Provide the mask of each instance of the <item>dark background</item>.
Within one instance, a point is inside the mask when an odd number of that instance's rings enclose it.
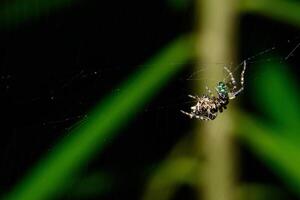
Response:
[[[27,21],[12,28],[1,29],[0,82],[1,113],[3,118],[1,123],[0,168],[0,181],[2,194],[10,190],[42,156],[51,149],[72,127],[79,120],[104,96],[113,92],[118,92],[118,85],[124,80],[145,61],[178,36],[192,31],[194,25],[193,4],[188,5],[179,11],[165,1],[136,1],[127,2],[123,1],[80,1],[67,7],[43,16],[33,21]],[[101,169],[113,175],[113,187],[105,194],[101,195],[102,199],[140,199],[145,184],[150,173],[165,156],[176,142],[185,135],[192,122],[181,115],[179,110],[187,106],[186,102],[192,82],[185,80],[193,71],[191,63],[161,91],[149,105],[119,134],[117,138],[109,143],[104,151],[88,164],[83,174],[87,174]],[[269,58],[284,58],[298,42],[297,29],[289,26],[260,17],[245,15],[241,17],[239,34],[240,61],[276,45],[276,51],[254,59],[265,61]],[[293,193],[288,189],[253,155],[241,143],[241,181],[268,183],[276,184],[292,197]],[[242,107],[252,112],[258,112],[250,101],[246,84],[246,91],[241,100]],[[177,199],[193,199],[193,189],[184,186],[177,195]],[[298,55],[287,60],[292,66],[296,63]],[[250,67],[246,79],[253,80],[251,73],[255,70]],[[292,72],[299,74],[298,68],[294,65]],[[62,199],[73,199],[66,195]]]

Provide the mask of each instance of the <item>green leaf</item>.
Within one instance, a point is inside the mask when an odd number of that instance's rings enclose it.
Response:
[[[167,0],[167,2],[170,6],[172,8],[176,11],[180,11],[185,10],[191,5],[192,5],[192,1],[190,0]]]
[[[36,19],[41,16],[47,14],[56,10],[60,8],[65,7],[73,3],[76,0],[15,0],[13,1],[7,1],[3,3],[0,4],[0,27],[5,28],[17,25],[24,22],[28,20]]]
[[[101,101],[88,115],[85,122],[75,129],[48,154],[40,161],[36,167],[31,170],[28,174],[9,194],[5,199],[10,200],[38,200],[51,199],[63,192],[65,186],[72,177],[98,152],[102,150],[107,142],[111,141],[122,129],[149,100],[182,68],[186,62],[194,56],[194,39],[190,36],[182,37],[171,43],[149,61],[142,66],[126,81],[120,85],[119,93],[114,93]]]
[[[69,184],[70,188],[65,192],[65,196],[69,199],[89,199],[93,198],[98,197],[101,195],[106,194],[111,191],[115,180],[112,174],[102,171],[98,171],[96,172],[91,173],[93,174],[86,175],[77,179]]]
[[[257,155],[261,157],[274,172],[284,180],[286,184],[290,186],[300,197],[300,158],[299,154],[300,150],[299,141],[295,140],[291,140],[289,137],[285,137],[284,133],[289,130],[279,129],[273,129],[266,126],[261,123],[257,120],[244,114],[239,114],[239,124],[238,129],[239,135],[250,147]]]
[[[289,133],[295,133],[299,136],[298,131],[300,128],[299,119],[300,121],[300,110],[299,106],[300,98],[294,77],[288,71],[288,66],[280,63],[267,63],[269,64],[260,65],[256,66],[257,69],[253,80],[254,88],[252,94],[255,104],[256,104],[273,119],[276,124],[284,126]]]
[[[261,15],[286,23],[296,26],[300,27],[300,3],[299,1],[283,0],[243,0],[241,6],[241,11],[247,13],[252,13]]]

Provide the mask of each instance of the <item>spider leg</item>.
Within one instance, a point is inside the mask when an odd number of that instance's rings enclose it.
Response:
[[[210,118],[203,116],[197,116],[195,117],[202,120],[207,120],[205,121],[212,120]]]
[[[243,69],[241,73],[241,78],[240,82],[242,89],[244,86],[244,76],[246,69],[246,67],[247,65],[245,60],[243,63]]]
[[[224,68],[228,73],[230,77],[232,86],[233,86],[233,90],[237,89],[236,88],[236,82],[234,77],[231,71],[225,66]]]
[[[212,91],[207,87],[209,86],[206,86],[206,90],[207,90],[209,95],[211,96],[209,97],[213,97]]]
[[[228,99],[233,99],[241,93],[244,89],[244,75],[246,70],[247,64],[245,60],[243,63],[243,69],[241,73],[240,83],[241,87],[238,91],[233,92],[230,98]]]
[[[199,100],[199,97],[196,95],[197,96],[189,95],[188,96],[188,97],[198,100]]]
[[[233,99],[237,97],[235,96],[238,96],[244,89],[244,87],[241,87],[238,91],[234,92],[229,99]]]
[[[191,118],[195,117],[195,115],[191,113],[186,112],[182,110],[180,110],[183,114],[187,115]],[[196,117],[197,119],[197,116]]]

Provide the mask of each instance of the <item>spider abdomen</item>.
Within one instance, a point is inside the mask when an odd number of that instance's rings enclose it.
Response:
[[[218,106],[215,101],[216,99],[208,97],[207,95],[203,95],[203,96],[199,98],[198,102],[195,106],[191,107],[192,112],[197,119],[198,117],[196,116],[199,116],[200,119],[205,120],[212,120],[216,118],[217,117],[218,107]]]
[[[218,99],[217,97],[215,101],[216,105],[216,106],[219,112],[222,113],[224,108],[225,110],[227,107],[228,102],[229,104],[229,100],[228,96],[223,96],[225,97],[219,96]]]
[[[228,96],[209,97],[208,95],[204,95],[200,97],[198,97],[197,103],[196,105],[191,107],[191,111],[192,111],[190,114],[183,111],[182,112],[189,115],[191,118],[194,117],[203,120],[214,120],[217,116],[218,112],[223,112],[223,109],[226,109],[226,105],[229,103],[229,99]]]

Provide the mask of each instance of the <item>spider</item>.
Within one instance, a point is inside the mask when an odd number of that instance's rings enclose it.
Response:
[[[211,90],[206,86],[206,90],[208,91],[208,94],[202,95],[201,97],[190,95],[188,95],[189,97],[194,99],[197,101],[196,105],[191,107],[191,112],[189,113],[181,110],[182,113],[189,116],[190,118],[194,118],[202,120],[214,120],[217,116],[218,112],[222,113],[231,99],[234,99],[243,91],[244,87],[244,75],[246,68],[246,61],[244,61],[243,64],[243,69],[240,76],[240,87],[238,90],[235,79],[231,71],[226,67],[223,68],[228,72],[230,79],[231,80],[227,83],[223,81],[218,83],[215,89],[216,89],[218,96],[216,97],[212,94]]]

